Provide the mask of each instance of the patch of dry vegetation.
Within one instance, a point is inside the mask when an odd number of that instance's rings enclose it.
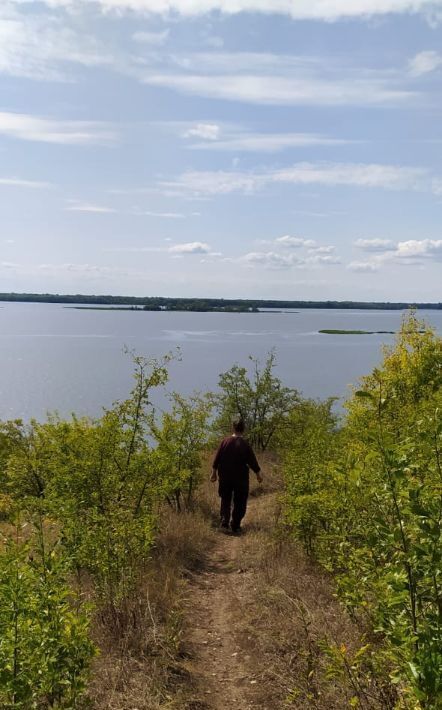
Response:
[[[185,579],[192,572],[204,565],[206,554],[212,543],[212,534],[206,520],[199,511],[178,513],[166,508],[162,514],[160,530],[150,563],[143,572],[137,588],[118,614],[102,614],[96,618],[94,636],[101,652],[94,665],[93,677],[89,690],[89,700],[95,710],[153,710],[159,708],[180,706],[180,697],[187,685],[180,660],[182,632],[182,612],[186,591]]]
[[[351,705],[352,698],[359,694],[362,699],[359,707],[383,710],[389,706],[378,701],[380,689],[371,678],[366,684],[358,673],[329,674],[330,661],[323,644],[344,650],[349,660],[364,643],[362,630],[351,620],[335,597],[331,578],[291,540],[284,529],[281,474],[277,463],[268,455],[263,462],[265,478],[264,488],[252,484],[244,537],[238,540],[238,551],[230,572],[240,580],[225,633],[232,635],[246,666],[253,669],[253,684],[242,691],[247,707],[268,710],[289,707],[300,710],[340,710]],[[143,710],[213,708],[209,695],[206,701],[197,700],[205,691],[188,667],[200,661],[189,649],[188,636],[195,622],[192,588],[211,566],[211,551],[216,545],[219,500],[216,486],[206,481],[201,485],[194,511],[178,513],[168,509],[163,512],[161,528],[152,557],[136,591],[118,618],[103,615],[96,619],[94,636],[102,652],[95,663],[88,699],[95,710]],[[219,686],[221,700],[226,691],[226,686]]]
[[[364,643],[364,631],[355,624],[335,597],[331,578],[285,534],[281,519],[280,485],[278,471],[274,469],[268,489],[274,489],[271,493],[260,498],[243,542],[243,571],[253,575],[249,598],[245,598],[237,618],[241,620],[237,633],[254,657],[260,672],[260,680],[255,696],[255,706],[264,709],[290,707],[301,709],[338,710],[352,706],[383,709],[387,707],[381,680],[377,681],[360,668],[352,670],[352,659]],[[330,673],[330,658],[325,648],[336,648],[340,657],[348,658],[348,669],[343,662],[343,673]]]

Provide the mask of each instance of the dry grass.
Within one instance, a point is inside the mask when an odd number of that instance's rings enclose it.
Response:
[[[245,524],[246,535],[240,540],[239,555],[234,561],[235,572],[240,572],[238,602],[229,619],[239,651],[254,670],[256,681],[247,706],[263,710],[275,710],[290,707],[296,710],[344,710],[356,692],[348,675],[332,679],[327,676],[328,660],[322,646],[323,641],[348,648],[349,656],[363,645],[362,631],[353,623],[335,597],[332,580],[286,535],[282,521],[281,480],[277,462],[269,457],[261,457],[264,479],[262,488],[252,480],[249,511]],[[133,599],[128,601],[123,628],[113,628],[107,623],[97,623],[94,635],[103,653],[96,661],[89,696],[94,710],[155,710],[212,707],[209,701],[198,705],[195,678],[190,672],[187,652],[189,628],[195,623],[190,590],[200,574],[210,568],[211,550],[216,548],[215,540],[219,502],[216,485],[209,482],[210,464],[205,462],[205,479],[200,487],[194,512],[177,513],[165,511],[153,556]],[[366,697],[360,707],[384,710],[391,705]],[[379,694],[380,688],[375,682],[364,686],[375,695]]]
[[[186,682],[179,659],[181,653],[182,611],[186,589],[185,581],[186,575],[202,566],[208,549],[212,544],[210,527],[200,512],[183,512],[178,514],[170,510],[163,510],[160,531],[150,563],[144,571],[136,592],[127,601],[117,620],[109,616],[96,618],[94,636],[101,652],[95,662],[88,697],[89,704],[97,710],[151,710],[168,707],[176,703]]]
[[[237,632],[253,651],[255,661],[261,672],[257,707],[272,709],[290,707],[301,710],[308,708],[319,710],[343,710],[358,691],[352,682],[361,683],[361,707],[383,710],[393,706],[386,702],[386,691],[381,680],[354,679],[345,671],[340,678],[331,679],[328,674],[329,660],[323,649],[323,643],[345,649],[349,658],[364,645],[364,633],[350,618],[335,596],[332,579],[315,563],[306,556],[300,546],[290,540],[281,524],[281,502],[276,491],[260,499],[254,510],[253,521],[248,527],[243,543],[243,571],[252,573],[251,598],[246,599],[239,615],[241,624]],[[278,490],[278,475],[273,478],[274,488]]]

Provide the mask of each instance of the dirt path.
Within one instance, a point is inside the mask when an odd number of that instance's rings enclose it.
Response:
[[[236,631],[242,602],[248,597],[248,589],[253,582],[253,573],[241,568],[241,551],[244,538],[220,533],[209,563],[190,583],[187,610],[189,629],[186,645],[190,656],[187,667],[193,678],[196,689],[195,698],[187,706],[188,710],[219,709],[251,710],[263,706],[253,703],[253,691],[258,682],[250,640],[245,634]],[[247,517],[247,525],[253,521],[257,501],[251,500]]]
[[[289,539],[275,535],[280,517],[280,488],[268,486],[265,490],[252,488],[245,524],[245,535],[240,537],[218,533],[205,567],[188,581],[185,609],[184,663],[186,689],[178,710],[282,710],[289,703],[296,710],[341,710],[354,701],[354,686],[345,676],[331,682],[328,673],[329,660],[323,649],[324,642],[340,648],[343,644],[351,654],[361,647],[365,637],[362,629],[358,629],[340,606],[329,577],[318,565],[308,559],[300,547]],[[380,710],[385,705],[374,702],[370,707]],[[368,690],[376,692],[376,684],[369,683]]]

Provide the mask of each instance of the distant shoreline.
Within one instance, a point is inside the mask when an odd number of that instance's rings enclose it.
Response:
[[[219,308],[215,307],[209,308],[202,308],[195,307],[191,308],[151,308],[148,306],[119,306],[93,305],[89,306],[77,305],[64,305],[64,308],[77,310],[108,311],[119,311],[142,312],[202,312],[237,313],[256,313],[261,312],[257,309],[243,309],[232,307]],[[267,311],[270,313],[281,313],[284,311]]]
[[[18,293],[0,293],[0,302],[19,302],[71,304],[77,306],[115,306],[136,307],[140,310],[154,311],[236,312],[243,313],[257,312],[263,309],[307,309],[372,310],[392,310],[396,311],[405,310],[411,307],[421,310],[442,310],[442,302],[377,302],[355,301],[322,301],[247,299],[184,298],[120,296],[73,294],[54,294]]]
[[[357,330],[329,329],[322,329],[318,331],[320,334],[337,335],[364,335],[385,334],[389,334],[393,335],[396,334],[396,331],[375,331]]]

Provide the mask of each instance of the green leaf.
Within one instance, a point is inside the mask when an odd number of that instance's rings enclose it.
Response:
[[[359,390],[355,392],[355,396],[361,398],[367,398],[373,400],[374,400],[374,398],[373,394],[365,390]]]

